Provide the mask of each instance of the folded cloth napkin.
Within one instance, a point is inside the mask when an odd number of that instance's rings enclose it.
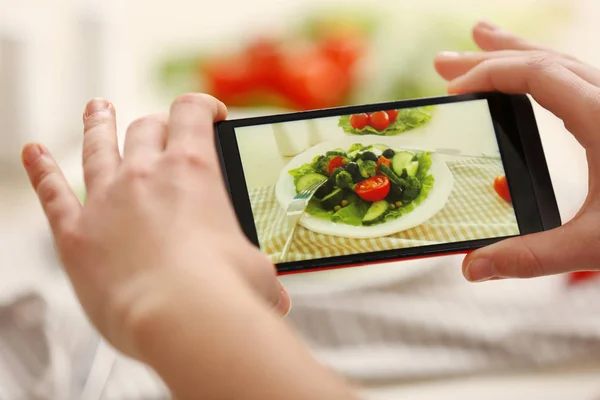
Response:
[[[293,310],[289,318],[320,359],[351,378],[361,381],[409,380],[502,371],[521,367],[526,368],[598,361],[600,354],[600,281],[568,289],[562,276],[533,280],[501,280],[476,285],[466,282],[460,274],[460,257],[446,257],[441,259],[414,261],[412,267],[433,262],[439,265],[413,280],[394,282],[374,288],[324,295],[294,296]]]
[[[47,281],[44,289],[32,287],[22,287],[10,293],[5,290],[0,297],[0,400],[49,400],[166,399],[170,398],[166,388],[150,369],[121,355],[101,340],[96,332],[86,319],[65,279],[56,276],[54,280]]]

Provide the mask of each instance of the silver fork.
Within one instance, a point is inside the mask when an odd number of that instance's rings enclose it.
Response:
[[[283,262],[286,256],[293,239],[298,223],[304,212],[309,202],[316,192],[326,181],[324,180],[315,183],[298,193],[289,204],[286,210],[286,218],[287,224],[292,226],[292,230],[285,244],[280,257],[280,262]]]

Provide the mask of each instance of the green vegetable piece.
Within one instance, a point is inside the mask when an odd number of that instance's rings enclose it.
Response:
[[[406,169],[407,176],[416,176],[417,172],[418,172],[419,162],[417,161],[412,161]]]
[[[289,170],[288,173],[290,175],[294,178],[294,184],[297,185],[298,181],[302,176],[313,173],[317,173],[312,164],[313,163],[308,163],[310,164],[305,164],[295,169]]]
[[[349,156],[340,148],[332,150],[326,152],[326,156],[332,157],[339,156],[346,158]]]
[[[401,177],[403,169],[408,169],[410,165],[415,154],[411,152],[407,151],[397,151],[392,159],[391,165],[394,172]]]
[[[348,150],[348,154],[353,153],[360,151],[363,147],[363,144],[359,143],[353,143]]]
[[[335,183],[330,181],[329,178],[325,184],[324,184],[316,191],[314,196],[319,199],[322,199],[333,191],[335,187]]]
[[[416,176],[420,181],[422,181],[426,178],[431,167],[432,162],[430,153],[428,152],[424,152],[420,154],[418,158],[419,166]]]
[[[349,204],[342,208],[331,216],[331,221],[337,223],[342,223],[354,226],[362,226],[362,220],[370,206],[372,204],[361,199],[355,194],[350,194],[346,199],[342,201],[343,205],[345,200]]]
[[[318,182],[324,181],[328,179],[326,176],[320,174],[314,173],[310,173],[300,177],[297,181],[296,186],[295,184],[297,193],[308,188],[309,187]]]
[[[384,164],[381,164],[379,168],[380,172],[384,175],[389,178],[391,182],[399,186],[404,187],[406,183],[406,182],[397,175],[388,167]]]
[[[333,210],[335,206],[339,205],[344,198],[344,193],[343,189],[337,188],[332,192],[321,200],[322,207],[328,210]]]
[[[402,194],[401,201],[406,204],[411,202],[417,198],[421,192],[422,186],[421,182],[415,177],[410,176],[406,180],[406,185]]]
[[[324,156],[319,156],[315,162],[313,162],[313,170],[319,173],[328,175],[329,173],[328,168],[330,160],[328,157]]]
[[[338,173],[336,177],[336,186],[343,189],[347,189],[354,190],[355,184],[354,184],[352,175],[347,171],[343,171],[339,173]]]
[[[359,169],[360,173],[363,178],[367,179],[376,175],[377,171],[377,165],[375,161],[373,161],[367,160],[369,161],[364,161],[359,165]]]
[[[390,207],[388,201],[382,200],[373,203],[368,210],[364,217],[362,221],[364,225],[371,225],[383,221],[386,213],[387,213]]]

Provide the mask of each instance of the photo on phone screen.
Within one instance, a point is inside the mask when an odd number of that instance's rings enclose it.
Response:
[[[486,98],[418,107],[250,126],[235,127],[234,131],[260,247],[275,263],[284,263],[441,244],[520,235],[519,224],[512,204],[490,108]],[[317,182],[323,182],[310,201],[295,231],[288,252],[281,253],[292,232],[293,221],[285,211],[296,195]]]

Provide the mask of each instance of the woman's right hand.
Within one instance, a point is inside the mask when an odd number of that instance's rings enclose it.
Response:
[[[562,227],[546,232],[509,239],[479,250],[467,256],[463,264],[463,273],[469,281],[483,281],[495,278],[529,278],[575,271],[600,269],[600,71],[572,57],[530,42],[487,22],[482,22],[474,27],[473,35],[476,42],[484,52],[469,52],[465,53],[445,52],[438,55],[434,64],[440,75],[449,81],[448,92],[454,94],[474,92],[497,91],[508,93],[529,93],[542,106],[564,121],[565,126],[586,150],[589,170],[589,192],[586,200],[576,216]]]

